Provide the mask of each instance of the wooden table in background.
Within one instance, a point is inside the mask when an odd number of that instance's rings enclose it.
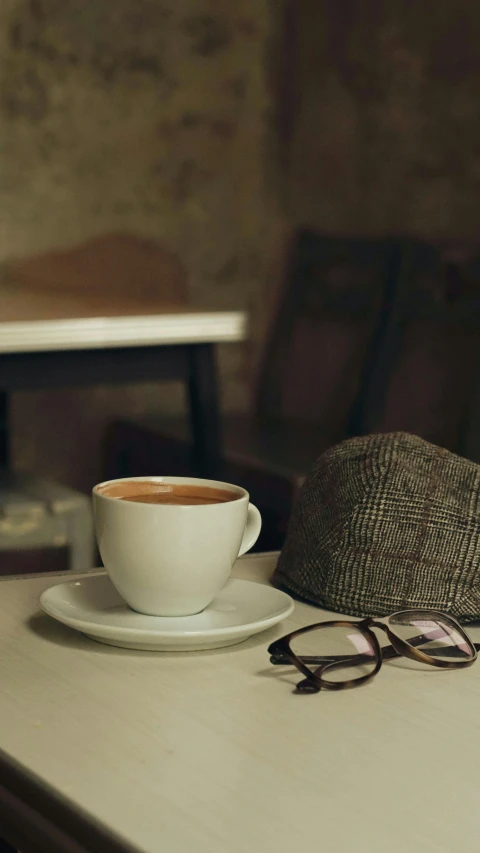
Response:
[[[292,668],[271,666],[266,647],[278,635],[329,616],[323,611],[301,603],[286,622],[237,646],[208,652],[172,653],[133,652],[100,645],[39,613],[38,595],[53,582],[51,577],[0,582],[0,833],[26,853],[291,853],[453,853],[479,853],[478,777],[480,764],[480,664],[453,672],[429,670],[403,660],[387,663],[372,683],[355,690],[296,696],[291,690],[300,677]],[[266,583],[275,563],[275,554],[240,558],[234,571],[236,575]],[[473,639],[480,640],[480,627],[470,629]]]
[[[218,343],[244,341],[246,334],[246,315],[242,312],[201,311],[182,306],[156,304],[133,298],[112,299],[89,294],[83,297],[78,293],[4,288],[0,293],[0,465],[7,465],[9,460],[9,429],[8,424],[9,394],[21,390],[44,389],[151,380],[182,380],[187,387],[195,456],[202,463],[204,472],[214,472],[218,464],[221,436],[214,348]]]

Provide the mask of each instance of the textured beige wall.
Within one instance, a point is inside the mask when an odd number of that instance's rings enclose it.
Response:
[[[340,233],[373,234],[404,232],[428,236],[477,238],[480,222],[480,5],[472,0],[367,0],[293,0],[297,27],[297,47],[293,70],[295,97],[292,173],[290,204],[295,220]]]
[[[213,0],[2,0],[0,7],[0,262],[60,245],[68,246],[96,234],[126,230],[166,242],[180,256],[188,272],[193,303],[251,310],[254,320],[254,336],[258,337],[266,266],[276,232],[277,204],[268,185],[272,140],[268,65],[275,27],[273,6],[266,0],[243,0],[234,4]],[[180,388],[148,386],[140,388],[17,395],[14,405],[14,456],[18,466],[33,468],[87,488],[99,475],[99,442],[106,422],[116,413],[140,413],[150,408],[177,410],[182,404]],[[223,399],[227,408],[245,408],[248,396],[244,349],[224,347],[221,355]]]
[[[293,222],[340,234],[410,233],[430,237],[477,237],[480,220],[480,10],[472,0],[367,0],[126,0],[0,0],[0,261],[114,230],[128,230],[164,241],[180,255],[188,270],[193,302],[250,309],[254,323],[254,342],[259,339],[269,295],[265,287],[267,265],[277,251],[280,198]],[[178,409],[182,403],[179,388],[152,387],[17,396],[14,413],[15,461],[87,487],[99,472],[99,442],[106,422],[117,412],[140,413],[150,408]],[[224,402],[228,408],[244,408],[248,398],[248,351],[225,347],[221,353]],[[283,49],[285,97],[278,112],[268,84],[285,6],[290,9],[291,31]],[[285,136],[279,149],[274,135],[279,128]],[[281,176],[276,165],[278,149],[283,157]]]

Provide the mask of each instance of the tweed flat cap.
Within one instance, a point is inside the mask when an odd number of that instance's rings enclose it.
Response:
[[[480,466],[410,434],[394,433],[351,439],[330,449],[320,457],[303,487],[292,515],[285,543],[272,581],[294,594],[327,609],[356,616],[385,615],[402,609],[429,608],[446,612],[465,622],[480,619]]]

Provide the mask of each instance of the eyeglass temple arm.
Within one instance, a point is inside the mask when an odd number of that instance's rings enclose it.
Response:
[[[358,665],[362,663],[371,661],[372,656],[360,653],[356,655],[296,655],[302,662],[308,664],[339,663],[343,662],[347,665]],[[270,656],[270,662],[275,665],[286,665],[292,662],[287,654],[275,654]],[[392,646],[382,648],[382,659],[400,656]]]
[[[358,655],[326,655],[322,656],[316,655],[301,655],[299,656],[303,663],[316,664],[341,662],[344,661],[348,665],[356,666],[360,664],[371,660],[371,655],[368,655],[359,653]],[[392,645],[388,645],[381,648],[382,656],[382,660],[389,660],[401,656]],[[277,654],[270,657],[270,662],[275,665],[284,665],[290,663],[288,655],[284,654]],[[424,634],[409,639],[409,644],[415,646],[421,645],[425,640]],[[429,650],[429,654],[433,657],[436,652],[440,653],[444,656],[449,653],[447,648]],[[480,643],[473,643],[476,650],[480,651]]]
[[[320,664],[317,669],[313,671],[313,675],[321,675],[324,669],[328,669],[330,671],[334,669],[345,669],[349,667],[354,667],[364,663],[371,663],[371,656],[363,654],[352,656],[343,656],[343,660],[334,660],[329,661],[321,660],[316,661]],[[382,660],[385,660],[401,656],[391,645],[382,648]],[[448,656],[448,652],[455,653],[455,648],[443,648],[439,649],[430,649],[428,654],[434,658],[437,653],[443,657]],[[311,680],[308,677],[297,685],[297,689],[302,689],[302,686],[307,684]],[[480,644],[473,644],[478,652]],[[305,657],[300,659],[305,663]],[[417,641],[420,638],[412,638]]]

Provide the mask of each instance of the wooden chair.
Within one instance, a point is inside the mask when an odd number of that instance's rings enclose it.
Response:
[[[316,458],[325,448],[350,434],[363,432],[363,420],[369,418],[369,407],[364,406],[363,397],[369,393],[371,368],[376,358],[374,350],[385,341],[382,332],[399,265],[399,247],[395,241],[334,238],[301,231],[293,242],[287,261],[279,305],[266,345],[251,417],[226,417],[224,424],[224,452],[222,476],[247,488],[264,515],[264,530],[257,548],[266,550],[281,546],[292,504],[299,487]],[[140,423],[126,420],[111,425],[106,438],[106,476],[111,477],[154,473],[194,475],[198,462],[192,456],[190,439],[183,421],[166,421],[158,414]]]
[[[369,376],[368,388],[361,399],[360,419],[366,432],[393,429],[407,429],[476,461],[480,461],[480,255],[478,245],[452,242],[433,244],[410,240],[403,243],[398,275],[391,278],[383,319],[377,330],[374,356],[367,372]]]

